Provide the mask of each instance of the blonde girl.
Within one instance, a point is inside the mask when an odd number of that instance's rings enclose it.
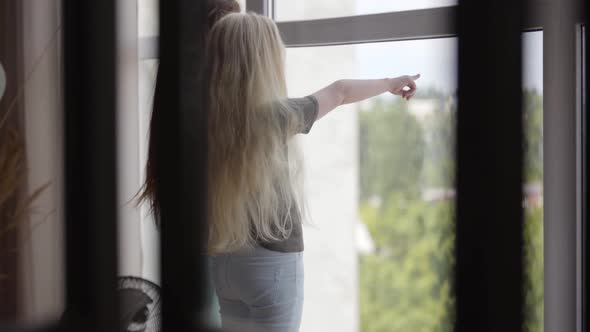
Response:
[[[299,331],[303,303],[302,220],[304,206],[302,197],[300,159],[292,138],[297,134],[309,132],[315,122],[339,106],[360,101],[387,92],[399,95],[408,100],[415,94],[418,75],[370,80],[339,80],[305,98],[288,99],[285,78],[285,49],[276,26],[271,19],[254,14],[228,14],[213,26],[206,49],[209,86],[209,179],[208,190],[209,236],[208,249],[213,261],[213,278],[220,305],[223,329],[229,331]]]

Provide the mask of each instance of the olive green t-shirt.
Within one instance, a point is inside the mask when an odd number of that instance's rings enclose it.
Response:
[[[283,240],[268,242],[259,242],[259,245],[267,249],[280,252],[301,252],[304,248],[302,233],[302,223],[301,216],[297,213],[297,209],[293,209],[295,210],[290,214],[293,218],[292,223],[293,226],[289,237]],[[295,112],[301,112],[302,120],[302,126],[298,131],[298,133],[306,134],[309,133],[318,115],[318,111],[319,109],[317,99],[312,95],[302,98],[298,98],[288,99],[288,104],[290,109]]]

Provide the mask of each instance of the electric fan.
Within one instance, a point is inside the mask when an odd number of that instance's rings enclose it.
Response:
[[[117,291],[120,301],[120,332],[161,332],[161,318],[160,287],[152,282],[141,278],[129,276],[118,277],[118,287]]]

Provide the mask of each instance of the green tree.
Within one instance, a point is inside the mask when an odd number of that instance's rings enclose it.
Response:
[[[455,130],[457,109],[457,105],[453,96],[439,96],[439,93],[432,92],[437,96],[438,104],[436,110],[424,123],[425,131],[428,137],[424,163],[422,187],[454,188],[455,173]]]
[[[524,238],[525,284],[525,327],[528,332],[543,332],[544,319],[543,315],[544,307],[544,297],[543,284],[544,280],[543,265],[543,206],[535,205],[534,201],[525,209]],[[542,195],[543,172],[543,97],[537,90],[524,90],[523,95],[525,138],[524,160],[525,168],[525,182],[532,188],[540,188]],[[529,191],[528,196],[536,194]]]
[[[392,101],[384,101],[378,98],[370,109],[361,110],[359,117],[360,125],[359,135],[360,139],[360,175],[361,195],[363,200],[375,195],[382,198],[393,192],[401,192],[414,195],[418,193],[419,180],[421,172],[425,145],[422,130],[416,119],[408,113],[406,102],[400,100]]]
[[[360,257],[360,306],[362,331],[448,331],[452,330],[453,302],[451,287],[452,248],[454,243],[453,231],[452,201],[446,201],[429,203],[422,200],[419,194],[424,186],[451,186],[453,166],[448,160],[452,150],[453,124],[449,122],[452,114],[442,107],[448,106],[447,100],[433,90],[431,94],[423,97],[438,101],[436,111],[430,118],[419,120],[409,112],[405,101],[378,101],[369,109],[360,113],[361,183],[361,217],[367,226],[376,246],[375,254]],[[430,173],[429,177],[424,175],[426,167]],[[371,200],[376,195],[382,200]]]
[[[424,201],[419,194],[425,188],[454,188],[455,163],[454,158],[456,104],[455,99],[433,89],[425,89],[415,97],[438,101],[435,112],[419,121],[408,111],[406,102],[380,100],[360,113],[360,167],[361,189],[360,214],[372,237],[376,248],[375,253],[360,257],[360,298],[361,330],[369,332],[422,331],[453,331],[454,299],[451,286],[454,238],[454,200]],[[525,282],[525,329],[530,332],[543,332],[543,207],[532,199],[525,212],[524,236]],[[525,158],[525,183],[540,186],[543,177],[542,158],[543,141],[542,122],[543,118],[542,95],[534,90],[524,90],[524,110],[525,142],[523,151]],[[381,200],[372,200],[377,195]]]
[[[525,277],[525,323],[526,331],[531,332],[539,332],[543,331],[544,317],[544,294],[543,285],[544,275],[543,271],[544,267],[543,260],[543,208],[536,207],[525,210],[524,239]]]
[[[525,178],[527,182],[542,182],[543,165],[542,161],[543,157],[543,96],[535,90],[525,90],[523,93],[523,99],[525,135]]]
[[[362,257],[360,261],[361,273],[361,289],[360,300],[362,331],[378,332],[405,331],[452,331],[453,305],[453,298],[451,290],[451,273],[453,240],[452,206],[450,202],[428,203],[415,200],[405,200],[401,194],[392,194],[380,208],[364,204],[361,210],[362,217],[366,222],[371,234],[375,235],[374,239],[377,250],[375,254]]]

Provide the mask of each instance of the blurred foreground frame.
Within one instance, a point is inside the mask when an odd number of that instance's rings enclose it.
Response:
[[[65,329],[85,327],[97,331],[118,330],[118,305],[115,290],[117,259],[116,241],[101,241],[101,239],[116,238],[116,118],[116,1],[82,2],[75,0],[64,0],[66,140],[66,198],[67,278],[66,305],[72,315],[65,322]],[[195,42],[205,27],[207,15],[204,1],[160,1],[160,16],[161,74],[162,93],[155,102],[167,105],[167,110],[159,123],[162,141],[155,142],[166,153],[161,156],[162,184],[161,229],[162,329],[170,331],[203,331],[203,313],[206,302],[205,275],[205,257],[201,255],[204,220],[204,207],[206,136],[202,96],[193,92],[204,90],[199,84],[203,44]],[[89,179],[90,184],[85,196],[79,186]],[[86,279],[88,275],[94,276],[89,283]],[[195,124],[202,127],[195,132]]]
[[[524,25],[524,1],[513,1],[507,0],[479,2],[459,0],[457,23],[459,37],[459,74],[457,132],[457,206],[455,288],[456,296],[456,315],[455,332],[478,331],[495,331],[518,332],[524,329],[523,250],[523,148],[522,85],[522,47],[521,36]],[[512,50],[509,52],[497,52],[493,50]]]
[[[73,155],[67,154],[69,184],[67,193],[68,215],[68,248],[80,248],[79,252],[71,253],[74,249],[68,250],[68,304],[73,299],[81,299],[90,303],[88,309],[91,315],[78,317],[78,321],[86,328],[98,329],[97,323],[112,329],[115,325],[117,312],[112,305],[116,303],[114,294],[116,275],[116,249],[112,243],[97,244],[96,239],[111,238],[116,235],[116,217],[113,197],[106,195],[115,191],[114,162],[115,155],[114,133],[115,90],[116,85],[114,60],[115,34],[113,30],[115,25],[114,1],[91,2],[87,1],[64,0],[64,12],[66,44],[65,58],[73,61],[64,61],[66,72],[66,123],[67,148]],[[202,298],[200,283],[203,264],[194,250],[191,255],[188,250],[199,244],[185,242],[187,234],[198,226],[187,221],[193,217],[203,221],[200,206],[192,207],[186,204],[187,194],[194,194],[202,180],[197,172],[187,172],[185,168],[203,165],[203,154],[191,155],[186,153],[190,146],[199,150],[200,139],[198,133],[187,137],[184,125],[189,119],[198,121],[203,114],[189,112],[194,102],[200,101],[197,96],[190,97],[187,92],[199,85],[194,74],[198,69],[198,64],[191,63],[200,56],[200,50],[190,47],[191,33],[186,33],[199,24],[199,20],[194,20],[194,15],[201,15],[200,9],[202,5],[196,1],[173,1],[167,0],[161,2],[162,24],[161,44],[166,46],[162,55],[162,62],[170,64],[164,81],[171,84],[164,98],[174,112],[170,112],[170,116],[165,126],[171,133],[163,144],[171,144],[178,147],[170,152],[172,157],[166,168],[182,175],[171,176],[168,189],[172,193],[169,204],[171,210],[164,215],[163,221],[169,220],[175,223],[173,228],[164,226],[162,234],[164,247],[162,248],[164,297],[183,295],[174,303],[164,303],[165,309],[164,320],[168,330],[191,330],[198,329],[195,322]],[[475,326],[479,330],[491,330],[492,326],[486,324],[487,319],[478,320],[479,316],[486,307],[482,305],[482,296],[498,289],[502,292],[496,296],[503,296],[507,290],[498,288],[505,286],[514,287],[513,280],[507,283],[494,280],[485,279],[456,285],[468,289],[473,289],[473,293],[459,291],[458,330],[462,330],[459,326]],[[459,27],[473,39],[478,32],[490,33],[489,29],[505,18],[503,11],[501,16],[497,7],[490,8],[489,12],[483,12],[474,6],[465,8],[466,12],[459,13]],[[458,276],[459,280],[473,274],[481,273],[488,267],[485,263],[488,259],[492,259],[495,267],[499,266],[495,256],[487,256],[488,248],[476,247],[472,255],[465,249],[476,244],[460,235],[458,251],[474,256],[460,257]],[[481,165],[481,161],[473,160],[463,152],[459,151],[460,172],[458,181],[469,186],[459,190],[463,193],[463,199],[469,199],[468,195],[476,183],[467,182],[475,169],[470,167]],[[460,87],[467,87],[468,82],[482,83],[479,67],[471,73],[465,70],[477,62],[481,63],[490,59],[488,54],[479,59],[470,59],[470,63],[460,64],[464,76],[460,81]],[[568,316],[558,316],[555,325],[560,322],[567,325],[567,329],[578,324],[576,318],[570,321],[569,317],[576,317],[577,310],[572,310],[570,301],[563,309],[557,311],[559,315],[564,309],[573,312]],[[514,187],[510,187],[507,199],[511,199],[509,214],[516,220],[522,220],[522,215],[514,205]],[[470,205],[462,201],[464,213],[460,205],[458,212],[467,214],[458,217],[464,222],[457,227],[464,227],[470,213],[478,213],[473,209],[478,205]],[[76,178],[82,179],[84,174],[93,178],[92,186],[85,186],[85,191],[77,191]],[[497,74],[491,73],[490,81],[485,83],[493,89],[485,93],[494,94],[504,83],[497,80]],[[96,272],[92,281],[96,287],[81,287],[81,279],[86,277],[86,272]],[[461,88],[463,107],[469,110],[475,96],[469,96],[468,92]],[[461,44],[465,48],[460,52],[464,57],[477,51],[473,48],[479,41],[470,39],[472,44]],[[520,251],[523,244],[512,238],[506,248]],[[516,324],[522,323],[522,317],[513,317],[507,320],[512,324],[508,331],[517,330]],[[570,94],[564,93],[561,98],[547,98],[550,105],[559,104],[560,99],[569,99]],[[518,264],[511,260],[511,268],[517,274],[517,278],[522,278],[522,261],[519,272]],[[490,138],[504,130],[504,123],[498,123],[499,119],[492,118],[489,125],[497,122],[499,126]],[[499,41],[495,38],[491,38],[491,45],[503,45],[515,42],[511,37],[506,41]],[[559,148],[564,146],[560,133],[550,138]],[[574,5],[582,2],[569,0],[562,3],[570,12]],[[506,317],[502,316],[499,311],[490,311],[499,322],[505,322]],[[522,305],[522,294],[520,289],[514,296],[518,301],[509,305]],[[497,5],[513,9],[514,2],[500,1]],[[508,98],[512,109],[519,97],[511,94]],[[3,326],[1,331],[29,331],[32,329],[17,329]],[[511,127],[508,136],[518,140],[516,128]],[[98,155],[90,156],[83,150],[96,148]],[[186,174],[193,174],[194,178],[188,180],[187,184],[182,183]],[[73,225],[72,216],[82,216],[77,225]],[[459,230],[458,234],[482,234],[468,229],[465,233]],[[490,238],[495,238],[495,232],[482,241],[484,247]],[[180,276],[174,276],[169,273],[179,271],[188,272]],[[463,310],[472,310],[476,315],[468,317]],[[72,205],[73,201],[82,203],[76,211]],[[82,289],[92,292],[92,296],[83,296]],[[514,79],[516,74],[516,69],[507,74]],[[508,68],[520,68],[510,61]],[[100,216],[115,217],[105,220],[98,220]],[[502,94],[498,99],[503,99],[503,108],[507,103]],[[512,17],[507,28],[513,27],[513,16],[508,17]],[[465,121],[480,121],[483,119],[469,118]],[[470,137],[469,130],[459,136]],[[546,38],[555,38],[555,33],[551,32]],[[509,61],[510,55],[497,61]],[[469,1],[462,1],[459,6],[468,5]],[[461,172],[467,170],[466,177],[462,179]],[[186,17],[191,17],[194,22],[187,23]],[[103,206],[98,215],[91,214]],[[81,70],[80,74],[72,73],[76,68]],[[547,92],[551,92],[553,86],[546,86]],[[485,282],[492,283],[492,288],[487,288]],[[482,116],[487,118],[489,106]],[[556,331],[554,324],[547,331]],[[547,119],[559,121],[556,117],[551,116]],[[487,227],[478,223],[472,227]],[[473,80],[477,72],[480,80]],[[482,146],[488,146],[489,141],[484,141]],[[504,181],[498,181],[497,186],[503,185]],[[498,179],[495,174],[489,176],[493,179]],[[463,16],[471,12],[473,17]],[[510,174],[498,174],[499,178]],[[173,243],[168,243],[167,239],[174,239]],[[551,53],[560,52],[558,47]],[[511,116],[502,111],[502,116]],[[101,161],[94,165],[90,161]],[[587,273],[583,278],[587,284]],[[511,176],[518,177],[510,170]],[[73,92],[81,92],[77,97]],[[588,286],[584,290],[587,297]],[[103,321],[97,317],[107,317]],[[100,47],[97,53],[91,52]],[[86,133],[81,129],[90,129]],[[549,172],[549,176],[558,174]],[[564,271],[570,277],[570,271]],[[469,29],[470,25],[478,28]],[[499,241],[494,246],[504,243]],[[73,139],[81,139],[73,143]],[[76,197],[80,192],[84,195]],[[496,269],[495,273],[503,272]],[[576,213],[575,207],[571,213]],[[562,256],[569,262],[569,258]],[[52,328],[43,330],[57,330]],[[493,190],[494,195],[499,193]],[[77,83],[82,84],[76,88]],[[178,129],[175,133],[171,130]],[[586,305],[584,312],[588,310]]]

